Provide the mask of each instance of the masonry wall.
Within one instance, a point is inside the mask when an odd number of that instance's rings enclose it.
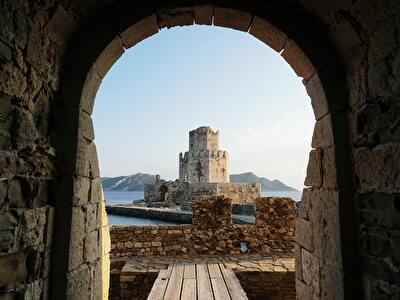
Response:
[[[263,212],[268,210],[269,216],[266,223],[260,215],[256,226],[246,225],[231,225],[231,202],[222,197],[205,199],[218,199],[210,207],[197,203],[205,200],[193,202],[193,224],[189,225],[173,226],[160,225],[144,226],[137,225],[125,226],[113,226],[110,231],[111,240],[112,242],[110,255],[112,260],[124,257],[162,255],[174,256],[184,254],[194,255],[209,254],[241,254],[240,247],[242,243],[247,243],[248,253],[291,253],[293,249],[294,234],[295,204],[292,199],[264,198],[258,199],[256,208]],[[277,199],[271,204],[271,199]]]
[[[231,198],[233,204],[254,204],[256,199],[261,195],[261,188],[260,184],[234,183],[191,183],[179,180],[173,181],[166,181],[162,180],[154,184],[145,186],[145,200],[151,204],[162,201],[162,192],[160,192],[162,186],[167,187],[166,199],[164,204],[165,206],[172,205],[180,205],[184,204],[183,207],[187,207],[192,202],[204,196],[225,196]]]
[[[232,204],[254,204],[257,198],[259,198],[261,194],[261,185],[258,183],[253,184],[231,183],[223,184],[225,183],[219,183],[217,186],[217,195],[224,196],[232,199]]]
[[[74,163],[74,170],[69,169],[61,161],[61,157],[75,158],[72,139],[67,143],[71,146],[60,149],[60,141],[68,139],[78,131],[77,125],[59,128],[56,123],[62,119],[57,116],[62,77],[64,70],[64,56],[70,44],[70,39],[79,27],[78,16],[72,12],[72,7],[59,5],[61,1],[1,1],[0,6],[0,299],[90,299],[106,299],[108,294],[109,261],[107,255],[110,245],[107,223],[99,175],[95,171],[97,163],[92,131],[86,130],[84,149],[88,149],[85,159],[86,165],[81,162],[79,176]],[[68,291],[64,286],[68,280]]]
[[[110,230],[111,240],[111,256],[110,299],[117,299],[145,299],[156,277],[156,273],[134,274],[129,278],[129,282],[120,282],[120,272],[126,261],[135,256],[158,256],[179,256],[186,255],[195,257],[201,255],[240,255],[244,253],[293,254],[295,214],[296,206],[294,201],[289,198],[258,198],[255,205],[256,209],[257,226],[243,225],[231,225],[232,200],[223,196],[202,197],[204,198],[193,202],[193,224],[172,226],[162,225],[155,225],[143,226],[139,225],[121,226],[112,226]],[[243,274],[240,279],[252,299],[260,299],[256,297],[264,297],[267,290],[272,298],[259,298],[263,299],[289,299],[294,299],[294,274],[284,272],[288,277],[282,278],[277,275],[257,275],[258,285],[254,283],[249,274]],[[242,243],[246,245],[247,251],[242,253],[241,249]],[[271,285],[270,289],[262,288],[262,284]],[[264,215],[267,210],[268,216]]]
[[[293,272],[282,273],[276,272],[237,272],[236,275],[239,280],[241,285],[245,291],[247,296],[251,300],[292,300],[296,299],[296,291],[294,287],[295,275]]]

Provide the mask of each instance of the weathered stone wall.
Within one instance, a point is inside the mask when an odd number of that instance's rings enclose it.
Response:
[[[69,6],[59,5],[59,1],[1,1],[0,6],[0,299],[62,299],[66,297],[73,299],[107,298],[108,288],[108,263],[107,254],[110,244],[99,175],[84,169],[82,160],[72,164],[81,170],[79,177],[75,168],[73,172],[61,162],[60,156],[70,160],[75,158],[74,151],[59,146],[61,141],[70,140],[66,143],[73,145],[70,138],[78,131],[78,124],[58,130],[57,123],[61,119],[56,117],[60,102],[59,95],[64,67],[64,55],[68,50],[70,39],[79,26],[78,17]],[[92,150],[85,153],[85,162],[96,156],[93,141],[93,133],[87,123],[85,144]],[[68,280],[68,293],[65,287]]]
[[[231,198],[234,204],[254,204],[255,200],[260,197],[261,189],[260,184],[234,183],[213,183],[209,182],[201,183],[190,183],[182,180],[170,181],[161,180],[152,185],[145,185],[145,189],[144,193],[146,202],[153,206],[170,206],[186,204],[205,196],[225,196]]]
[[[256,199],[260,197],[261,193],[261,187],[260,183],[249,184],[243,183],[217,183],[217,196],[224,196],[232,199],[232,204],[250,204],[254,205]]]
[[[208,127],[200,127],[189,132],[189,151],[179,155],[179,179],[193,183],[218,182],[229,182],[228,155],[226,151],[219,150],[219,133],[214,131]]]
[[[255,271],[253,272],[237,272],[236,274],[246,294],[250,300],[292,300],[296,299],[296,292],[294,284],[295,280],[295,274],[292,272],[259,272]]]
[[[245,225],[231,225],[231,204],[229,199],[222,197],[212,197],[193,202],[193,225],[171,226],[162,225],[146,226],[135,225],[127,226],[113,226],[110,231],[112,244],[111,249],[111,259],[136,256],[166,255],[171,256],[183,254],[197,255],[204,254],[241,254],[241,243],[246,243],[249,253],[288,253],[293,252],[295,208],[295,204],[292,199],[266,198],[259,198],[257,208],[268,211],[271,217],[267,218],[268,222],[259,221],[257,226]],[[280,214],[285,210],[285,215]]]
[[[189,183],[181,180],[169,181],[164,180],[160,180],[153,184],[146,184],[144,190],[144,200],[148,203],[153,205],[155,202],[159,202],[161,206],[162,205],[167,206],[171,206],[187,201],[187,195],[189,187]]]
[[[125,276],[121,277],[120,284],[120,289],[119,294],[110,294],[110,300],[122,299],[141,300],[146,300],[159,273],[153,272],[148,272],[146,273],[133,274],[130,276]]]

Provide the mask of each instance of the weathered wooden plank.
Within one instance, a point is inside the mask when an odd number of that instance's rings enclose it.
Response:
[[[208,264],[208,268],[211,280],[212,289],[214,296],[215,300],[226,300],[231,299],[220,269],[219,265],[215,263],[211,263],[213,264]]]
[[[195,264],[185,264],[184,267],[184,279],[190,279],[188,278],[195,279],[196,277],[196,271]]]
[[[174,264],[172,271],[166,290],[164,297],[164,300],[179,300],[181,292],[182,286],[184,267],[184,265],[180,264]]]
[[[209,274],[211,279],[214,278],[223,278],[218,264],[216,263],[211,263],[206,265],[208,265]]]
[[[196,264],[197,289],[197,299],[200,300],[214,300],[214,298],[213,294],[210,280],[207,265],[204,263]]]
[[[168,283],[171,273],[173,266],[171,265],[170,264],[166,270],[162,270],[160,271],[158,276],[155,281],[150,293],[147,299],[150,300],[163,300],[164,296]]]
[[[222,277],[220,278],[211,278],[211,283],[214,296],[215,300],[230,300],[231,298],[228,291],[227,287],[226,287],[224,279]],[[232,298],[235,300],[236,300],[236,298]]]
[[[242,287],[238,279],[232,270],[230,269],[225,268],[223,264],[219,264],[220,269],[223,276],[230,295],[232,299],[239,300],[248,300],[247,296]]]
[[[182,291],[181,298],[179,299],[186,300],[196,300],[196,279],[194,278],[184,278],[183,281]]]

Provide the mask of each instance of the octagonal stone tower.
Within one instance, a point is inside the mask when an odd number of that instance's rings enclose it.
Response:
[[[189,132],[189,151],[179,154],[179,179],[185,181],[193,183],[206,182],[216,182],[227,183],[229,182],[228,159],[228,153],[225,151],[219,150],[219,131],[214,132],[210,127],[203,126]]]

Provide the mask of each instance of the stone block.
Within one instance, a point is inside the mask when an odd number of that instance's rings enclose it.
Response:
[[[90,179],[86,177],[80,176],[63,176],[60,181],[57,196],[55,203],[64,206],[81,206],[85,204],[89,203],[90,197]]]
[[[16,68],[12,62],[2,65],[2,72],[0,72],[0,92],[9,96],[14,96],[19,97],[23,94],[27,87],[26,78],[20,69]]]
[[[51,39],[57,43],[60,47],[62,49],[67,46],[73,34],[78,27],[77,23],[71,15],[70,16],[63,6],[58,5],[53,15],[47,24],[45,30],[46,34],[48,34]]]
[[[19,108],[14,111],[13,122],[14,125],[13,128],[12,142],[14,147],[17,149],[23,149],[29,147],[34,147],[34,142],[39,138],[38,133],[36,127],[36,121],[34,117],[31,113],[24,109]]]
[[[313,235],[312,224],[311,222],[303,219],[302,218],[298,218],[296,224],[296,243],[303,247],[304,248],[310,251],[314,251]]]
[[[26,268],[26,261],[27,253],[16,253],[0,256],[0,288],[5,290],[10,289],[25,281],[28,277],[28,272]]]
[[[99,231],[96,230],[85,234],[84,243],[83,261],[86,262],[92,262],[96,260],[100,257],[101,257],[101,243],[99,235]]]
[[[157,11],[157,15],[158,25],[160,29],[165,28],[169,28],[177,26],[193,25],[194,21],[194,12],[193,7],[181,7],[177,8],[173,8],[161,9]]]
[[[297,279],[296,280],[296,299],[301,300],[307,300],[312,299],[312,296],[313,292],[311,287],[307,286],[304,282]]]
[[[304,185],[306,186],[319,187],[322,185],[323,176],[322,161],[322,153],[321,149],[314,149],[310,151],[309,158]]]
[[[320,259],[321,263],[325,263],[333,265],[341,266],[341,244],[340,231],[339,208],[339,195],[337,191],[330,191],[321,189],[319,190],[313,190],[311,193],[312,208],[310,212],[310,219],[313,225],[311,229],[313,237],[314,253]]]
[[[81,111],[80,113],[79,122],[79,126],[78,131],[79,129],[79,134],[84,138],[90,141],[93,141],[95,137],[94,132],[93,124],[91,116],[84,111]]]
[[[384,192],[388,191],[393,192],[400,192],[400,170],[398,166],[398,162],[400,155],[400,146],[393,144],[388,144],[379,146],[372,149],[366,148],[361,148],[355,151],[355,172],[359,179],[359,186],[358,190],[363,193],[368,192],[374,192],[379,191]]]
[[[329,112],[328,100],[327,99],[324,88],[320,80],[318,73],[315,73],[305,84],[306,90],[311,99],[311,104],[313,108],[314,115],[316,120],[319,120]]]
[[[96,177],[98,178],[95,178],[90,181],[90,203],[100,203],[104,201],[103,189],[102,188],[101,181],[100,177]]]
[[[26,285],[26,287],[21,293],[20,297],[23,299],[39,300],[43,299],[42,296],[44,289],[44,280],[40,279]]]
[[[80,106],[83,111],[90,115],[92,114],[93,110],[94,103],[97,92],[101,83],[101,79],[100,75],[99,75],[95,64],[94,63],[87,74],[85,82],[82,91],[80,101]]]
[[[47,219],[47,208],[39,208],[35,209],[24,210],[21,216],[21,221],[22,227],[20,232],[21,232],[19,243],[20,248],[32,248],[44,250],[44,238],[45,228]]]
[[[17,158],[15,153],[12,153],[8,151],[0,151],[0,176],[3,178],[11,178],[16,174],[17,170]]]
[[[99,219],[100,219],[97,214],[98,212],[98,204],[88,204],[84,206],[85,213],[86,215],[85,228],[85,232],[88,233],[93,231],[101,227],[101,224],[99,224]]]
[[[257,227],[266,228],[271,227],[277,229],[284,228],[290,231],[289,221],[293,221],[293,226],[294,224],[296,205],[293,199],[289,198],[267,197],[258,197],[255,202],[255,209],[256,225]]]
[[[84,246],[85,230],[85,215],[83,211],[80,207],[74,207],[70,208],[66,208],[66,210],[71,210],[70,217],[71,215],[70,239],[68,253],[69,260],[68,261],[68,269],[72,270],[83,263]]]
[[[101,226],[104,226],[108,224],[107,213],[105,207],[105,201],[103,201],[99,203],[98,210],[98,215],[99,221],[98,219],[98,224],[101,224]]]
[[[252,18],[252,15],[249,13],[233,9],[226,8],[222,7],[217,7],[217,5],[214,9],[214,25],[219,26],[226,27],[243,31],[247,32],[249,30]]]
[[[344,299],[343,278],[343,273],[338,269],[327,264],[320,264],[320,294],[322,299],[328,299],[337,300]],[[340,264],[336,263],[335,266]]]
[[[303,191],[301,200],[299,208],[299,216],[304,219],[309,220],[310,218],[310,212],[312,208],[312,201],[311,196],[312,198],[312,193],[313,189],[309,188],[304,188]]]
[[[213,17],[213,12],[214,8],[213,5],[200,5],[194,7],[194,18],[195,24],[202,25],[212,25]]]
[[[306,284],[308,286],[312,286],[313,290],[316,294],[319,294],[320,290],[320,286],[319,282],[320,278],[319,269],[320,269],[319,265],[319,261],[318,258],[311,253],[304,249],[302,249],[301,252],[301,259],[303,275],[303,280]]]
[[[232,206],[231,199],[223,196],[213,196],[211,197],[203,197],[197,200],[192,203],[193,219],[193,224],[198,226],[213,227],[219,227],[229,225],[232,223],[231,212]]]
[[[263,42],[270,47],[276,51],[279,52],[283,50],[285,43],[288,38],[287,35],[270,23],[256,15],[253,19],[249,32],[252,35]]]
[[[16,210],[10,210],[0,214],[0,231],[7,230],[11,229],[11,230],[15,228],[19,222],[19,218],[18,213]]]
[[[340,16],[330,32],[330,37],[333,44],[338,51],[339,51],[343,61],[345,62],[346,69],[349,71],[353,70],[358,67],[362,60],[362,43],[357,29],[348,17]]]
[[[312,138],[312,142],[311,144],[312,148],[316,148],[332,146],[334,145],[332,126],[332,122],[330,114],[327,114],[320,119],[316,121]]]
[[[7,253],[12,252],[12,251],[14,247],[15,234],[13,229],[8,229],[0,231],[0,253]]]
[[[92,179],[99,177],[99,169],[97,153],[96,148],[94,142],[89,142],[82,138],[78,138],[78,145],[76,163],[76,168],[75,174]]]
[[[158,31],[158,26],[157,19],[155,15],[151,15],[137,22],[120,33],[121,40],[125,48],[127,49],[133,46],[143,40],[157,33]]]
[[[367,193],[365,194],[358,194],[357,199],[358,207],[361,209],[367,209],[373,211],[386,211],[390,212],[390,211],[394,212],[399,210],[400,202],[399,204],[400,199],[393,194],[389,193]]]
[[[121,41],[119,38],[115,38],[106,46],[97,59],[95,65],[96,63],[96,68],[98,73],[101,78],[104,78],[106,74],[108,71],[117,60],[121,57],[125,50],[124,49]]]
[[[302,255],[301,246],[299,246],[296,242],[294,245],[294,250],[295,268],[296,278],[302,281],[303,279],[302,259]]]
[[[67,274],[67,281],[66,298],[72,300],[91,299],[91,295],[92,291],[91,289],[92,279],[89,268],[87,264],[83,264]]]
[[[18,179],[14,179],[9,181],[8,188],[8,198],[9,206],[12,208],[23,208],[27,206],[27,203],[26,203],[22,192],[21,183]]]
[[[111,247],[110,230],[108,225],[104,225],[106,226],[101,227],[100,232],[100,245],[102,253],[101,254],[102,256],[106,256],[111,251]]]
[[[323,173],[323,187],[327,189],[336,189],[337,187],[337,179],[336,164],[335,151],[335,147],[328,147],[323,149],[322,167]]]
[[[312,76],[317,72],[313,65],[309,59],[299,46],[292,40],[288,40],[285,44],[285,48],[281,55],[292,68],[298,76],[304,78],[305,82],[306,81],[310,80]]]

